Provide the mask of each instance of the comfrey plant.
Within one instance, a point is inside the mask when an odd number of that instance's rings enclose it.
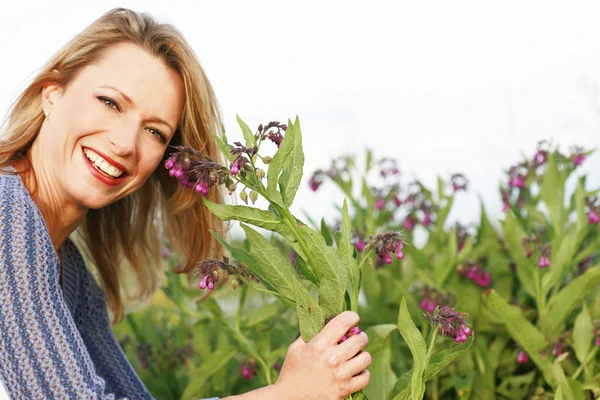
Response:
[[[229,167],[223,166],[194,149],[178,146],[165,163],[170,175],[180,180],[181,184],[203,195],[216,186],[225,186],[231,195],[240,189],[240,198],[248,205],[248,197],[254,204],[260,196],[269,203],[267,211],[250,206],[217,204],[204,199],[204,203],[209,210],[225,221],[238,220],[246,235],[247,249],[236,247],[215,233],[211,232],[240,264],[232,264],[227,260],[207,259],[198,266],[199,289],[213,291],[223,273],[232,274],[247,287],[276,297],[296,310],[301,336],[306,341],[311,340],[324,326],[328,320],[345,310],[358,311],[362,277],[371,262],[372,254],[381,263],[390,264],[393,258],[402,259],[404,246],[400,233],[396,229],[377,234],[376,225],[370,224],[361,232],[364,238],[367,232],[372,233],[358,252],[352,241],[354,232],[347,204],[343,204],[339,231],[333,233],[323,224],[320,232],[310,227],[291,213],[290,209],[300,185],[303,172],[304,156],[302,148],[302,136],[298,119],[285,125],[275,122],[259,126],[255,133],[238,117],[245,143],[236,142],[229,144],[225,135],[214,135]],[[462,319],[464,315],[447,308],[435,310],[429,321],[436,327],[430,331],[428,346],[402,303],[397,324],[372,327],[376,338],[388,335],[394,330],[399,330],[411,350],[414,360],[414,368],[398,380],[389,397],[393,399],[423,398],[426,381],[434,376],[469,346],[472,341],[464,343],[471,332]],[[295,257],[294,263],[250,225],[274,232],[293,249]],[[459,345],[439,353],[432,354],[438,329],[444,335],[451,335]],[[261,147],[266,140],[277,144],[277,150],[272,157],[261,155]],[[260,366],[244,364],[243,374],[245,378],[251,377]],[[425,213],[423,223],[432,217],[427,203],[420,200],[420,210]],[[353,327],[341,340],[360,332],[359,327]],[[384,208],[380,200],[373,200],[373,208]],[[365,393],[356,393],[351,399],[367,398]],[[311,187],[316,188],[319,184],[318,179],[311,179]],[[389,172],[394,174],[393,164]],[[267,164],[267,171],[261,168]]]

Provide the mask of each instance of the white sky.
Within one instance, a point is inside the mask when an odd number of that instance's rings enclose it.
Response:
[[[148,12],[180,29],[196,51],[214,87],[223,110],[230,140],[239,131],[234,118],[237,112],[252,127],[273,120],[284,121],[299,115],[302,124],[306,157],[305,181],[316,168],[329,166],[329,159],[347,152],[362,156],[367,145],[379,156],[396,157],[406,179],[417,177],[432,185],[437,174],[447,177],[454,172],[464,172],[471,181],[471,191],[458,199],[452,218],[470,223],[478,219],[478,193],[494,216],[499,216],[501,206],[497,189],[503,169],[518,161],[522,151],[532,156],[537,141],[546,137],[566,148],[574,144],[600,148],[600,98],[593,88],[600,84],[600,2],[505,1],[494,5],[482,1],[424,2],[375,1],[111,1],[95,2],[55,1],[12,1],[0,7],[0,33],[3,56],[0,78],[0,110],[3,114],[37,68],[66,41],[110,8],[120,6]],[[341,203],[341,194],[328,185],[314,195],[303,182],[294,210],[307,210],[315,219],[332,213],[334,202]],[[581,171],[590,173],[595,187],[600,186],[600,155],[594,155]]]

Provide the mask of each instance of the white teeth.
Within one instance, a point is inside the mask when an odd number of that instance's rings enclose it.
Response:
[[[85,149],[84,152],[87,158],[101,170],[106,173],[116,178],[122,175],[124,172],[111,165],[105,160],[102,157],[88,149]]]

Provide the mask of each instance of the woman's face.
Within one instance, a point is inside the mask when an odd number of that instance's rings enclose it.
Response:
[[[184,103],[184,89],[181,77],[163,62],[133,44],[124,43],[113,46],[106,50],[97,62],[82,69],[65,88],[55,85],[45,85],[43,92],[44,111],[50,112],[38,136],[41,168],[54,192],[87,208],[99,208],[116,201],[134,192],[140,188],[159,164],[180,120]]]

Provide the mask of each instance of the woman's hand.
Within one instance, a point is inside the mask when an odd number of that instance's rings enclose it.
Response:
[[[307,343],[300,338],[290,345],[279,377],[273,388],[278,395],[277,399],[294,400],[340,400],[368,386],[370,375],[366,368],[370,365],[372,360],[370,354],[361,350],[368,344],[368,337],[364,332],[350,337],[342,343],[338,343],[348,330],[358,324],[359,320],[358,313],[347,311],[337,316],[329,322],[317,336]]]

